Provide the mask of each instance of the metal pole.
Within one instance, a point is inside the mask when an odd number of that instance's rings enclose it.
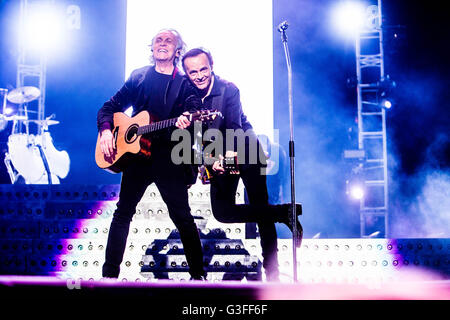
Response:
[[[290,134],[289,146],[291,189],[291,200],[292,216],[290,217],[292,224],[293,228],[292,232],[293,254],[293,278],[294,282],[297,282],[297,243],[296,239],[297,229],[297,220],[295,200],[295,163],[294,140],[293,117],[293,105],[292,82],[292,70],[289,52],[288,48],[286,30],[289,24],[285,21],[279,25],[278,30],[281,34],[281,38],[283,45],[286,59],[288,74],[288,90],[289,112]]]

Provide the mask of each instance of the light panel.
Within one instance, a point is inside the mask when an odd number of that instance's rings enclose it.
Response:
[[[188,48],[204,47],[210,51],[213,56],[215,73],[221,77],[236,84],[240,90],[242,106],[257,134],[264,134],[273,137],[273,77],[272,0],[250,1],[231,0],[227,1],[211,0],[197,0],[193,1],[171,0],[162,2],[131,0],[127,1],[127,32],[125,77],[128,77],[133,69],[147,65],[149,61],[151,39],[160,30],[166,28],[174,28],[180,33]]]

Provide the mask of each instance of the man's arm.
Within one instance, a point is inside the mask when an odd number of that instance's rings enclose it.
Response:
[[[103,104],[97,114],[97,125],[99,132],[101,132],[106,129],[113,129],[113,116],[115,112],[121,112],[123,111],[132,104],[133,94],[131,76],[116,94]]]
[[[240,98],[240,93],[238,88],[234,84],[229,83],[224,93],[223,105],[225,129],[231,129],[235,130],[242,129],[242,125],[241,118],[243,113]],[[236,137],[235,139],[232,150],[225,150],[225,158],[232,158],[236,156]],[[213,170],[220,174],[225,172],[225,170],[222,166],[220,161],[216,161],[213,165]],[[219,158],[223,159],[223,155],[219,155]],[[223,146],[227,146],[226,142]]]
[[[119,112],[123,111],[132,104],[134,98],[133,93],[133,86],[132,75],[129,78],[118,92],[100,108],[97,114],[97,125],[100,135],[100,140],[99,142],[102,152],[109,158],[113,153],[116,147],[112,132],[113,124],[113,116],[115,112]]]
[[[225,113],[224,119],[225,123],[225,128],[235,130],[243,129],[241,120],[243,112],[240,97],[240,91],[234,84],[230,83],[225,91],[224,104],[223,108]],[[227,148],[225,152],[225,157],[232,157],[237,151],[237,143],[238,141],[236,136],[234,136],[234,140],[232,146],[232,148],[228,148],[228,144],[226,141],[224,145]]]
[[[228,86],[224,94],[223,108],[224,112],[224,117],[225,125],[226,129],[234,129],[232,130],[242,129],[242,124],[241,119],[243,112],[241,103],[240,98],[240,92],[238,88],[232,84],[228,84]]]

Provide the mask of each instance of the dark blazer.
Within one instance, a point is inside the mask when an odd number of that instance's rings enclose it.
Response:
[[[214,83],[210,93],[205,99],[203,106],[209,109],[220,109],[223,115],[223,118],[217,117],[209,127],[218,129],[225,133],[225,129],[242,129],[246,131],[252,127],[242,109],[240,98],[240,91],[233,83],[225,80],[214,74]]]
[[[104,130],[113,128],[113,114],[117,112],[123,112],[131,106],[133,106],[133,116],[144,110],[149,110],[149,95],[151,82],[150,75],[155,66],[148,66],[134,70],[119,91],[107,101],[103,105],[98,112],[97,117],[97,127],[100,132]],[[157,120],[164,120],[172,117],[176,117],[185,111],[193,111],[189,98],[195,94],[195,90],[186,78],[175,68],[171,79],[166,86],[164,97],[164,110],[161,111]],[[197,173],[197,167],[189,164],[181,165],[183,177],[187,185],[195,184]],[[169,151],[172,145],[170,141],[170,129],[152,136],[153,144],[153,148],[158,140],[163,142],[158,145]],[[155,154],[161,154],[161,149]]]
[[[240,99],[240,92],[236,85],[229,81],[225,80],[214,74],[214,83],[210,93],[204,100],[202,108],[211,109],[217,109],[222,112],[223,118],[217,117],[213,122],[208,124],[208,129],[219,129],[222,133],[224,152],[230,149],[238,152],[239,160],[241,164],[248,163],[250,152],[249,146],[256,146],[258,154],[254,155],[255,159],[263,151],[251,124],[244,113]],[[227,148],[226,130],[230,129],[235,130],[236,133],[239,129],[245,132],[246,137],[244,141],[246,145],[239,145],[240,139],[235,138],[232,142],[232,148]],[[238,146],[245,148],[245,156],[241,153]],[[265,159],[262,155],[260,159],[264,159],[261,163],[265,165]]]
[[[123,112],[132,105],[133,107],[133,116],[146,109],[149,108],[149,86],[151,85],[149,77],[150,73],[154,66],[146,66],[133,71],[130,76],[116,94],[107,101],[103,105],[98,112],[97,117],[97,126],[99,131],[113,128],[113,114],[116,112]],[[192,88],[187,81],[179,72],[176,67],[166,88],[164,98],[165,108],[165,114],[158,120],[164,120],[171,116],[176,117],[189,108],[184,102],[189,95]]]

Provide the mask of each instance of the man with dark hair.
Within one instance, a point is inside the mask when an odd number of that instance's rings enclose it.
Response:
[[[289,217],[290,205],[269,205],[266,181],[266,177],[263,173],[265,165],[265,158],[260,155],[264,154],[250,123],[244,114],[241,106],[239,89],[232,83],[222,79],[213,73],[213,60],[211,55],[206,49],[196,48],[187,52],[182,59],[182,64],[188,78],[195,86],[198,92],[199,101],[197,104],[206,109],[217,109],[222,112],[224,118],[217,118],[208,127],[221,131],[222,145],[227,147],[225,151],[214,156],[221,158],[238,158],[238,174],[226,174],[221,161],[215,161],[211,169],[216,173],[211,180],[210,192],[213,215],[219,221],[225,223],[238,223],[257,222],[260,235],[264,268],[267,281],[278,281],[279,277],[277,253],[277,238],[275,222],[283,222],[293,230]],[[237,205],[235,200],[236,192],[240,178],[242,178],[248,197],[249,204]],[[297,243],[299,247],[302,237],[302,228],[297,219]],[[241,132],[245,139],[239,139],[239,134],[227,135],[230,131]],[[301,215],[301,206],[299,203],[296,208],[297,213]],[[253,140],[256,144],[257,148],[250,148]],[[254,163],[250,159],[260,159]],[[238,153],[243,150],[244,155]],[[251,153],[256,151],[256,155]]]
[[[137,205],[149,185],[154,182],[167,206],[170,217],[178,230],[183,246],[192,279],[203,280],[206,275],[203,266],[203,254],[199,234],[190,209],[188,201],[187,183],[184,177],[185,172],[183,166],[174,164],[171,160],[171,146],[170,133],[167,129],[156,136],[151,135],[151,154],[150,158],[139,155],[133,155],[133,162],[124,168],[121,183],[121,188],[116,210],[112,220],[107,242],[105,262],[103,266],[103,277],[118,278],[129,230],[129,226]],[[187,126],[190,122],[181,114],[187,110],[186,99],[189,93],[187,88],[189,84],[178,71],[176,64],[183,52],[185,45],[177,31],[171,29],[164,29],[157,33],[151,44],[153,65],[147,66],[133,71],[121,89],[99,110],[97,120],[98,128],[101,135],[99,142],[103,154],[108,158],[113,152],[116,147],[112,132],[113,124],[113,113],[122,112],[133,105],[133,116],[145,109],[159,120],[178,117],[177,127]]]

